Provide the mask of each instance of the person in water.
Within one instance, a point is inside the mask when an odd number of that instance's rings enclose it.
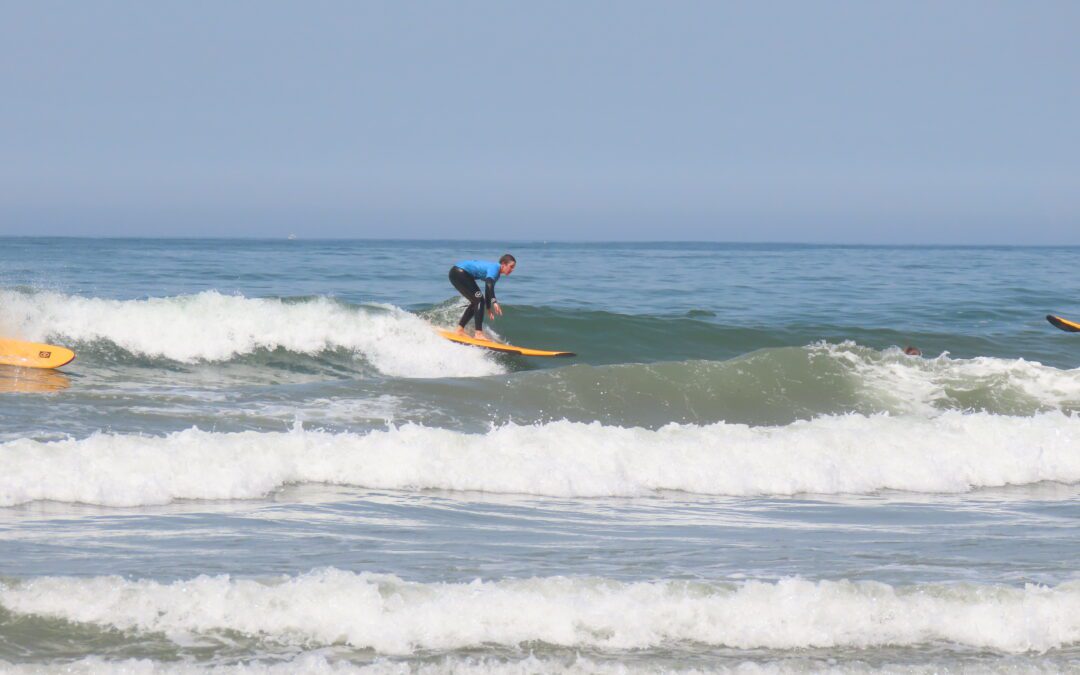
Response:
[[[498,315],[502,316],[502,311],[495,296],[494,289],[495,284],[502,275],[511,275],[516,265],[516,259],[509,253],[504,255],[496,262],[477,260],[458,261],[449,271],[449,281],[470,303],[461,317],[456,333],[465,335],[465,329],[471,318],[474,322],[475,338],[486,339],[483,330],[483,317],[485,309],[492,320]],[[485,282],[485,292],[481,292],[478,283],[479,279]]]

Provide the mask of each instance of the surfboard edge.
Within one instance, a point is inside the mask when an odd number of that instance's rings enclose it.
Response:
[[[441,337],[457,344],[482,348],[497,352],[529,357],[547,358],[554,357],[563,358],[576,356],[576,353],[571,352],[528,348],[486,340],[481,341],[466,335],[459,335],[453,331],[437,328],[436,332]]]

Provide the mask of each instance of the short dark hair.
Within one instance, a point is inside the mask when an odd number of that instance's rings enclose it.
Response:
[[[507,253],[502,256],[499,260],[500,265],[510,263],[516,263],[516,258],[511,254]]]

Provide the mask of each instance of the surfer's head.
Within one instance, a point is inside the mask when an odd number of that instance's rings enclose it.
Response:
[[[514,256],[508,253],[502,256],[499,260],[500,268],[500,275],[510,275],[516,266],[516,260]]]

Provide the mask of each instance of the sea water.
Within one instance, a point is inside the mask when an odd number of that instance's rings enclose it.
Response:
[[[0,368],[0,671],[16,673],[223,673],[1052,672],[1080,668],[1080,337],[1049,326],[1047,312],[1080,319],[1080,248],[954,248],[618,243],[65,239],[0,238],[0,335],[69,345],[79,357],[59,373]],[[576,359],[527,359],[458,346],[438,338],[432,326],[453,326],[465,304],[446,280],[450,265],[461,259],[496,257],[514,252],[519,267],[496,286],[505,315],[487,325],[494,337],[525,346],[574,351]]]

